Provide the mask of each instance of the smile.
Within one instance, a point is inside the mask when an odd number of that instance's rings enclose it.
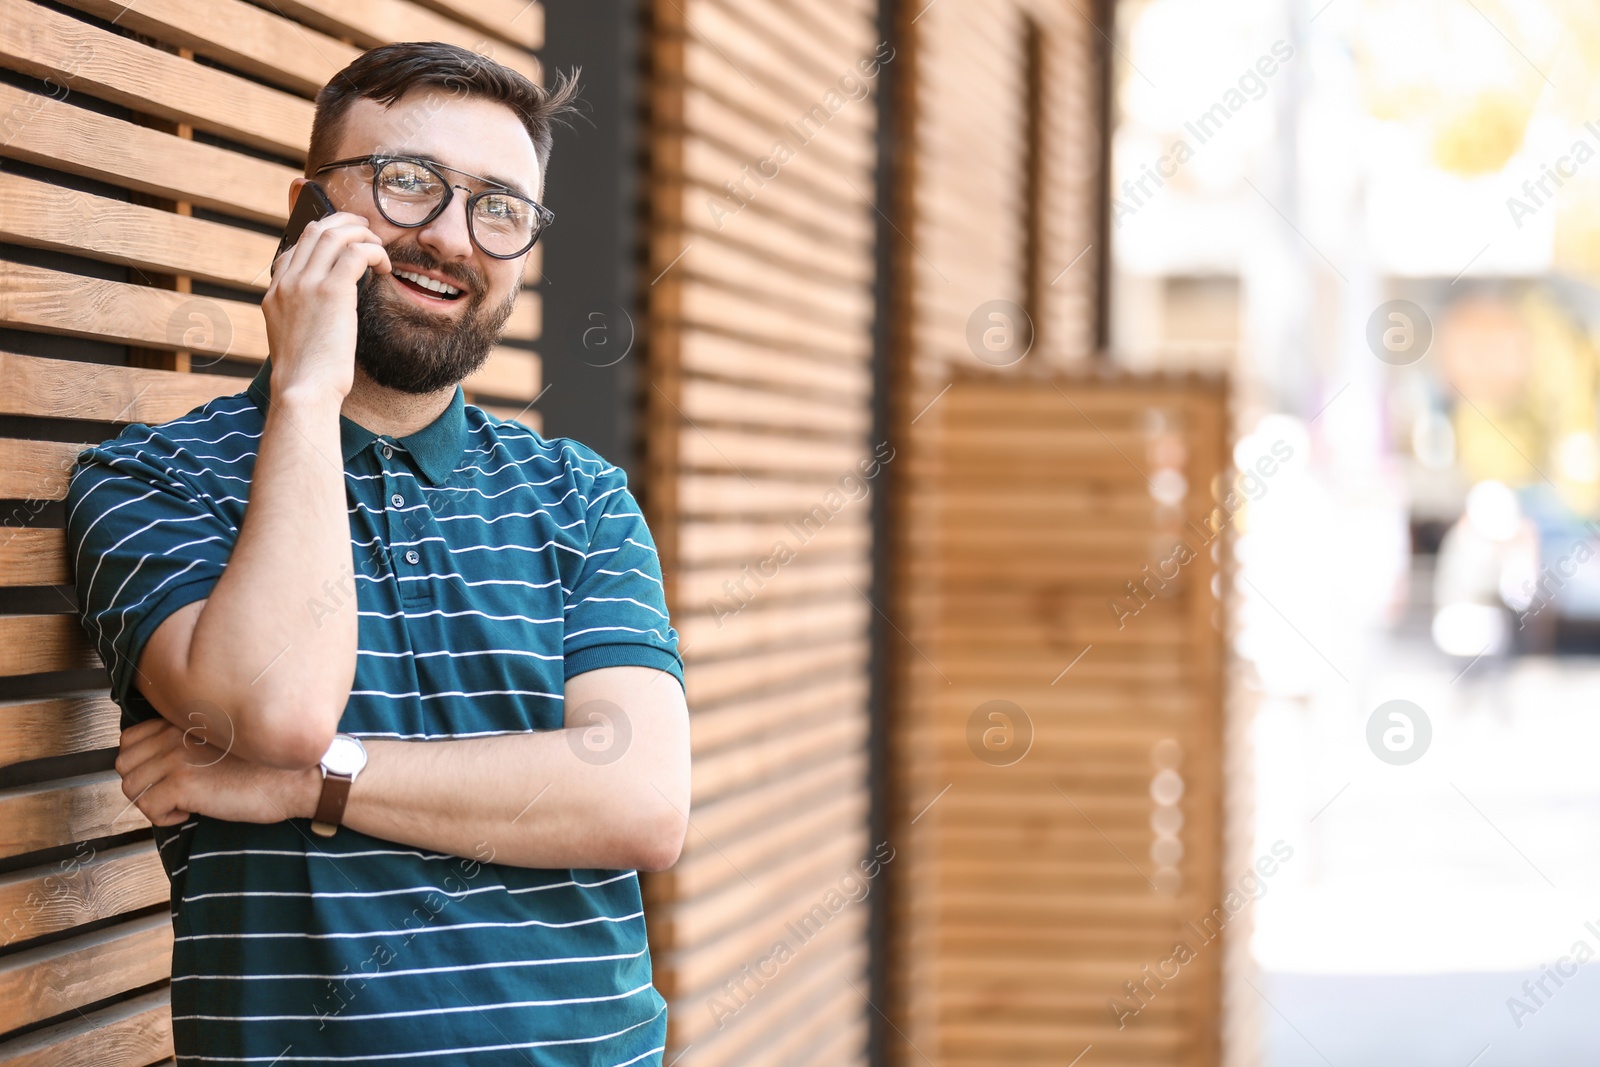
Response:
[[[422,289],[446,299],[456,299],[462,294],[462,290],[447,283],[410,271],[399,269],[394,269],[393,273],[395,277],[404,281],[414,287]]]

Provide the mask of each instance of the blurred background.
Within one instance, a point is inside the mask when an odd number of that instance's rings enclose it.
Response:
[[[1561,1],[1122,3],[1113,166],[1115,351],[1131,366],[1227,368],[1239,400],[1240,431],[1293,441],[1306,463],[1252,506],[1240,531],[1237,651],[1257,700],[1253,730],[1257,840],[1303,840],[1304,848],[1257,907],[1252,956],[1262,969],[1266,1063],[1580,1063],[1596,1055],[1594,979],[1537,985],[1546,967],[1594,947],[1595,791],[1582,754],[1592,746],[1600,579],[1596,556],[1595,265],[1599,123],[1595,9]],[[1426,754],[1400,767],[1373,758],[1361,726],[1391,700],[1409,701],[1432,725]],[[1246,102],[1203,144],[1193,132],[1207,105],[1239,88]],[[1139,177],[1182,141],[1195,153],[1160,189],[1140,190]],[[1274,46],[1294,51],[1269,78],[1250,75]]]
[[[625,469],[655,533],[686,670],[693,733],[694,811],[680,864],[644,879],[656,983],[671,1004],[668,1065],[730,1065],[1566,1065],[1600,1057],[1600,896],[1599,728],[1586,701],[1600,693],[1600,299],[1600,11],[1573,0],[0,0],[0,993],[0,1065],[170,1063],[170,899],[148,826],[123,799],[114,769],[118,714],[75,613],[60,503],[79,447],[241,389],[268,352],[259,306],[319,87],[366,47],[401,39],[451,40],[538,79],[581,66],[585,107],[558,136],[544,197],[560,219],[530,258],[517,310],[486,367],[463,384],[470,402],[551,436],[576,436]]]

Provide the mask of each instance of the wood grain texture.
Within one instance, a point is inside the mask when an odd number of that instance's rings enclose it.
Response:
[[[260,292],[270,283],[270,264],[278,239],[245,229],[87,193],[8,173],[0,173],[0,240],[77,255],[155,273],[186,274],[193,278]]]
[[[78,92],[175,122],[182,122],[274,153],[303,159],[311,128],[312,104],[298,97],[150,47],[25,0],[0,0],[0,64]]]
[[[71,577],[59,508],[79,451],[129,422],[164,423],[248,384],[234,372],[268,354],[265,326],[258,300],[305,151],[316,92],[365,47],[396,40],[453,40],[537,79],[544,26],[542,6],[517,0],[137,0],[0,0],[0,62],[17,84],[0,84],[0,157],[28,165],[0,172],[0,241],[37,251],[0,265],[0,327],[53,336],[51,358],[0,351],[0,416],[13,418],[12,436],[0,441],[0,587],[68,586]],[[0,1065],[74,1064],[131,1067],[174,1062],[167,978],[172,944],[169,884],[142,814],[125,796],[114,769],[62,776],[68,768],[106,767],[119,740],[121,713],[103,688],[70,689],[100,664],[67,598],[57,614],[0,614],[0,673],[29,695],[0,701],[0,766],[13,784],[0,789],[0,858],[12,866],[0,879]],[[488,365],[466,385],[537,428],[540,418],[525,407],[541,387],[539,294],[525,291]],[[541,257],[536,251],[523,270],[527,286],[539,282]]]
[[[289,184],[299,170],[106,116],[9,85],[0,85],[0,114],[10,114],[11,135],[0,144],[0,155],[90,178],[149,195],[182,200],[231,215],[281,226],[287,220]]]
[[[150,841],[101,850],[83,844],[73,855],[53,864],[0,876],[0,944],[9,947],[31,939],[170,901],[171,884]]]
[[[866,97],[820,112],[804,138],[794,130],[873,46],[870,16],[849,0],[807,6],[781,1],[657,0],[654,6],[650,281],[649,517],[660,548],[686,673],[694,751],[694,826],[677,869],[646,879],[657,980],[672,1007],[667,1055],[705,1064],[841,1064],[861,1057],[869,1007],[851,985],[867,990],[865,906],[834,916],[822,936],[804,940],[784,924],[809,912],[869,852],[866,771],[868,641],[872,608],[859,591],[871,587],[870,483],[860,465],[871,460],[873,277],[875,102]],[[758,168],[780,138],[799,148],[775,175]],[[797,958],[766,975],[762,960],[780,940],[793,945]]]
[[[169,990],[161,989],[124,1000],[7,1042],[0,1042],[0,1067],[144,1067],[149,1064],[159,1067],[174,1063]]]
[[[0,1029],[9,1030],[56,1016],[135,988],[159,981],[169,973],[173,934],[171,917],[163,912],[0,958]]]

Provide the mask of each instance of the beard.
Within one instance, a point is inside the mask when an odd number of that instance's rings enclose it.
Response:
[[[429,394],[457,384],[483,365],[513,309],[517,294],[516,288],[499,305],[487,305],[488,282],[481,272],[466,264],[444,265],[414,243],[395,243],[385,246],[393,268],[409,267],[441,274],[463,292],[456,300],[467,303],[458,318],[436,314],[410,304],[389,287],[403,284],[391,276],[386,284],[378,273],[370,271],[357,287],[358,328],[354,362],[378,385],[410,394]]]

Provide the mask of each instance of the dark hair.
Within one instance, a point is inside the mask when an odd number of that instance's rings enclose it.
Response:
[[[317,94],[305,174],[311,175],[320,164],[330,161],[337,146],[343,118],[356,98],[367,98],[389,107],[411,90],[438,86],[452,96],[493,100],[506,106],[518,116],[531,138],[541,169],[546,166],[553,144],[552,125],[561,116],[574,110],[578,93],[577,70],[559,76],[550,88],[539,86],[521,74],[469,49],[441,42],[401,42],[376,47],[358,56]]]

